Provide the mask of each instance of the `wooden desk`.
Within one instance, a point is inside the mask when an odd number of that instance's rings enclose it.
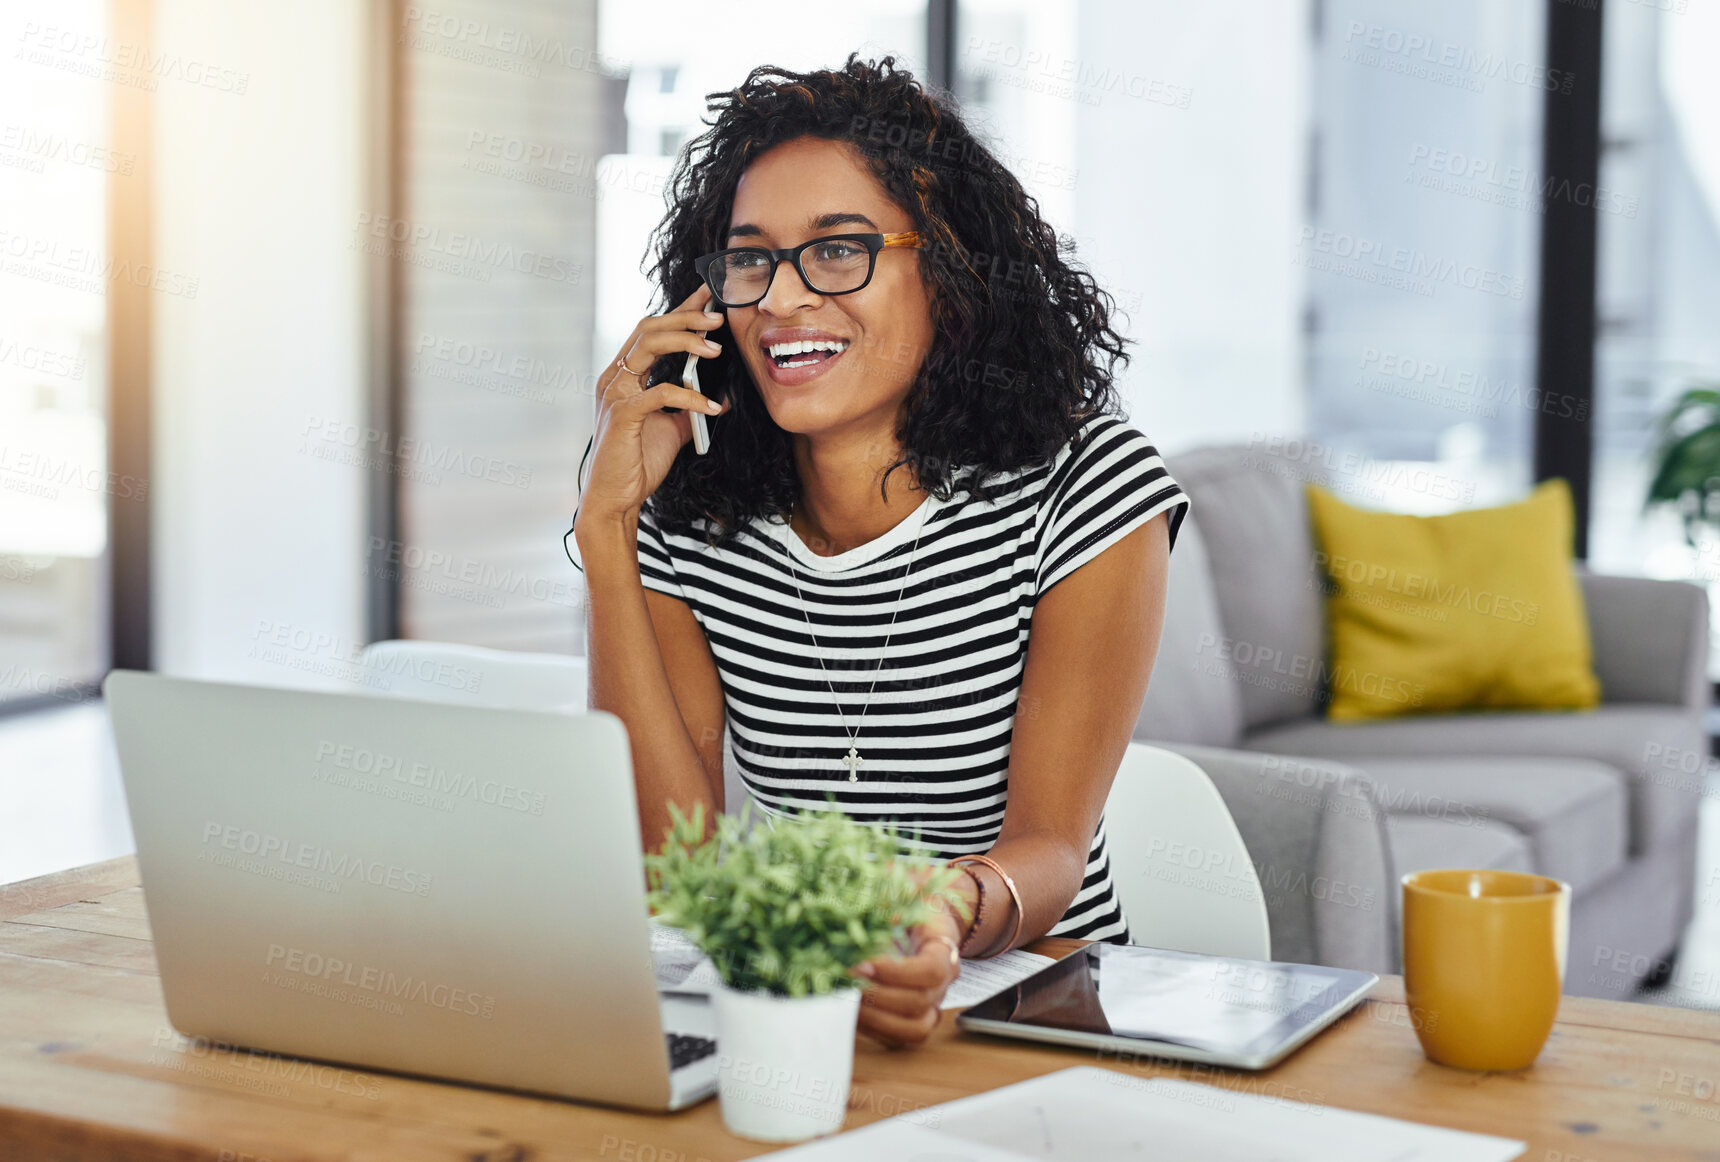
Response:
[[[645,1115],[193,1045],[171,1031],[164,1012],[135,863],[126,858],[0,888],[0,1158],[145,1162],[378,1162],[396,1159],[490,1162],[604,1159],[620,1162],[724,1162],[770,1152],[724,1131],[716,1099],[673,1115]],[[1139,1076],[1177,1075],[1235,1091],[1365,1111],[1526,1140],[1531,1162],[1610,1162],[1649,1158],[1713,1160],[1720,1154],[1720,1015],[1568,997],[1539,1063],[1525,1072],[1483,1075],[1433,1065],[1419,1051],[1395,976],[1341,1023],[1271,1071],[1257,1074],[1108,1059],[1087,1052],[959,1034],[948,1016],[931,1042],[917,1051],[889,1052],[862,1044],[856,1056],[848,1128],[1074,1065],[1095,1064]],[[1057,955],[1077,942],[1042,941],[1035,949]]]

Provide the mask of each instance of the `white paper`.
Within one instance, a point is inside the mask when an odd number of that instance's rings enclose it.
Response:
[[[1339,978],[1304,969],[1292,973],[1263,963],[1240,968],[1231,962],[1210,958],[1156,958],[1150,961],[1126,956],[1103,957],[1093,968],[1100,1002],[1113,1033],[1190,1045],[1219,1052],[1237,1052],[1309,1002],[1319,997]]]
[[[652,951],[659,991],[679,994],[708,995],[719,979],[714,965],[681,930],[654,921],[651,925]],[[963,960],[959,977],[947,991],[941,1008],[945,1010],[970,1006],[1023,979],[1053,962],[1053,958],[1018,950],[987,960]]]
[[[1016,949],[987,960],[963,960],[958,978],[948,989],[941,1007],[946,1010],[971,1006],[1028,977],[1054,962],[1053,958]]]
[[[708,995],[719,979],[714,963],[679,929],[653,921],[651,926],[651,948],[659,991],[681,994]]]
[[[853,1162],[883,1158],[935,1157],[948,1162],[1024,1162],[1031,1159],[1198,1159],[1202,1162],[1509,1162],[1525,1153],[1524,1142],[1234,1091],[1217,1086],[1163,1078],[1145,1078],[1093,1067],[1076,1067],[943,1105],[922,1108],[854,1131],[766,1156],[786,1162]]]

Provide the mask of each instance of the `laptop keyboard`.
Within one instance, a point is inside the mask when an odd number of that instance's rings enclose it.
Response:
[[[679,1069],[711,1055],[716,1051],[717,1045],[714,1039],[690,1035],[667,1033],[667,1038],[671,1070]]]

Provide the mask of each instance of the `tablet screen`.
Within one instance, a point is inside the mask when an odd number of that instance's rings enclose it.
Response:
[[[1082,1033],[1171,1043],[1222,1054],[1246,1056],[1269,1051],[1309,1022],[1320,1018],[1370,980],[1369,974],[1306,965],[1212,957],[1134,946],[1096,943],[1073,953],[1031,977],[965,1011],[968,1018],[1063,1029]]]

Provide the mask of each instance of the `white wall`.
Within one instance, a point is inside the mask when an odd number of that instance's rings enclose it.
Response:
[[[1303,282],[1291,260],[1303,220],[1308,119],[1308,0],[1081,0],[1078,11],[1079,64],[1092,76],[1123,75],[1115,89],[1093,84],[1078,112],[1076,214],[1080,253],[1128,310],[1134,357],[1123,384],[1133,421],[1166,451],[1249,438],[1254,432],[1302,432],[1305,417],[1300,328]],[[1185,108],[1165,99],[1189,90]]]
[[[163,75],[156,91],[156,265],[198,280],[196,296],[155,297],[153,461],[156,661],[163,672],[268,684],[327,685],[362,641],[365,469],[316,458],[303,450],[308,423],[362,424],[365,374],[364,267],[352,244],[365,197],[366,5],[340,0],[302,0],[288,8],[207,0],[156,0],[155,51],[184,58],[184,75],[217,76],[216,86]]]

